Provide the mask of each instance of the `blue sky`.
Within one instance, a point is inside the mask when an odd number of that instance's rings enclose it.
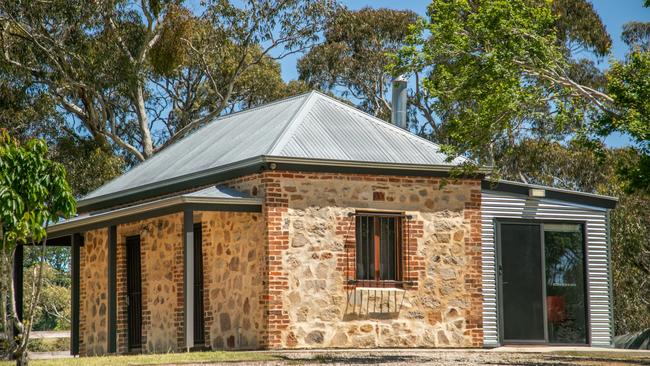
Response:
[[[591,0],[603,20],[613,40],[612,57],[619,59],[624,57],[626,51],[626,47],[620,37],[623,25],[630,21],[650,21],[650,8],[644,8],[642,5],[642,0]],[[399,9],[410,9],[424,16],[429,0],[404,0],[400,1],[388,0],[360,1],[362,0],[343,0],[339,1],[352,9],[359,9],[367,6],[376,7],[383,7]],[[296,63],[298,56],[283,59],[281,62],[282,66],[282,75],[285,80],[297,79]],[[606,139],[606,143],[611,146],[623,146],[629,144],[629,139],[625,136],[614,134]],[[606,68],[609,62],[607,58],[600,62],[600,67]]]

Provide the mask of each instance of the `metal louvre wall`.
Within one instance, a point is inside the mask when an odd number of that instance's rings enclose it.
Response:
[[[610,278],[607,220],[607,209],[545,199],[530,199],[526,196],[487,190],[482,191],[482,234],[483,308],[484,346],[499,346],[497,300],[495,220],[499,218],[571,221],[582,221],[586,223],[586,247],[588,299],[589,333],[591,345],[609,347],[612,343],[613,332],[612,325],[612,313],[610,297],[611,276]]]

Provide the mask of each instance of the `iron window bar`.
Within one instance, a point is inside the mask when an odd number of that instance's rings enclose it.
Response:
[[[348,246],[346,251],[351,249],[355,251],[355,257],[353,271],[354,278],[349,277],[351,273],[350,268],[351,257],[348,252],[346,256],[346,267],[347,285],[358,287],[391,288],[416,285],[416,282],[407,278],[410,273],[410,261],[411,251],[409,250],[410,232],[410,226],[408,223],[414,216],[401,213],[362,211],[359,212],[350,212],[347,216],[355,219],[355,243],[353,247]],[[359,275],[357,271],[358,259],[359,240],[363,237],[363,232],[360,236],[359,226],[363,223],[356,218],[394,218],[396,227],[394,231],[395,235],[395,251],[396,260],[394,272],[395,279],[380,279],[380,270],[374,267],[374,279],[363,279],[355,278]],[[381,243],[375,243],[373,255],[373,260],[376,266],[376,258],[381,254],[376,249],[378,245],[381,247]],[[366,238],[370,232],[367,228],[370,223],[366,222]],[[370,240],[366,239],[366,246],[369,246]],[[368,263],[368,272],[370,269],[370,263]],[[346,233],[346,243],[348,236]],[[370,257],[366,259],[370,262]],[[372,236],[376,236],[374,232]]]

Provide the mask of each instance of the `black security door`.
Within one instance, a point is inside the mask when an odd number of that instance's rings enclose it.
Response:
[[[545,342],[545,332],[543,280],[543,253],[541,237],[541,228],[539,224],[529,224],[523,223],[511,224],[502,223],[499,228],[501,261],[499,270],[501,275],[502,299],[502,309],[503,342],[508,343],[526,343]]]
[[[194,306],[194,341],[195,345],[202,345],[205,343],[204,327],[204,308],[203,304],[204,290],[203,272],[202,251],[202,230],[201,223],[196,223],[193,228],[194,230]]]
[[[140,236],[131,236],[126,238],[127,283],[127,297],[128,319],[128,346],[129,350],[139,350],[142,345],[142,304],[141,277]]]

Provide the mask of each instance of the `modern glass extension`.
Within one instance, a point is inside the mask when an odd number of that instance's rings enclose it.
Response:
[[[585,278],[585,237],[583,224],[575,223],[531,222],[519,221],[504,221],[498,223],[499,247],[499,258],[498,271],[499,275],[501,336],[503,343],[587,344],[587,312]]]

